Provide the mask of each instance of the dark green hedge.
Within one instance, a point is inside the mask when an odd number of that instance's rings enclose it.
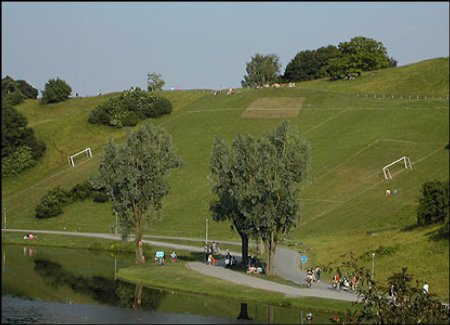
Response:
[[[147,118],[157,118],[163,115],[171,113],[172,109],[172,104],[168,99],[151,95],[137,87],[137,88],[125,91],[118,97],[112,98],[98,105],[90,114],[88,121],[93,124],[101,124],[120,128],[126,126],[135,126],[138,122]]]

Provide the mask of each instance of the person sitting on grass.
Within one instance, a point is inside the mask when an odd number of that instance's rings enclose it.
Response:
[[[31,240],[36,239],[36,238],[35,234],[34,236],[31,232],[26,235],[24,237],[25,240]]]
[[[247,270],[246,273],[250,273],[253,274],[253,273],[257,274],[258,272],[257,267],[250,265],[249,265]]]

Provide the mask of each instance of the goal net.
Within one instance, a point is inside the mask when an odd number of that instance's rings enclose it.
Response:
[[[391,179],[392,179],[392,176],[390,172],[389,168],[399,163],[403,163],[405,168],[408,169],[412,169],[412,165],[409,157],[404,156],[397,160],[383,167],[383,173],[386,180]]]
[[[90,148],[86,148],[86,149],[79,152],[75,154],[68,157],[68,162],[70,166],[74,167],[75,165],[75,163],[74,158],[85,153],[88,158],[92,158],[93,157],[92,152]]]

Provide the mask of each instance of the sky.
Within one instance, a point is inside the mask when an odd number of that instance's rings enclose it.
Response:
[[[349,41],[356,36],[371,38],[383,43],[388,53],[401,66],[433,58],[449,56],[449,1],[435,2],[24,2],[2,1],[2,78],[8,75],[14,79],[23,79],[42,92],[48,80],[59,78],[66,81],[80,97],[125,90],[131,87],[147,88],[147,74],[157,72],[166,83],[163,89],[216,89],[241,87],[247,63],[257,54],[276,54],[280,59],[282,73],[298,52]]]

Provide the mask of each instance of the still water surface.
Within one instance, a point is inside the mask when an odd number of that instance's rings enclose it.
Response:
[[[260,323],[291,324],[328,323],[331,315],[315,310],[302,310],[235,301],[219,298],[165,291],[128,283],[114,279],[119,268],[134,264],[134,254],[112,255],[106,252],[94,252],[89,250],[9,245],[2,245],[2,323],[17,324],[156,324],[165,323],[176,324],[256,324]],[[313,320],[306,320],[307,312],[313,312]]]

